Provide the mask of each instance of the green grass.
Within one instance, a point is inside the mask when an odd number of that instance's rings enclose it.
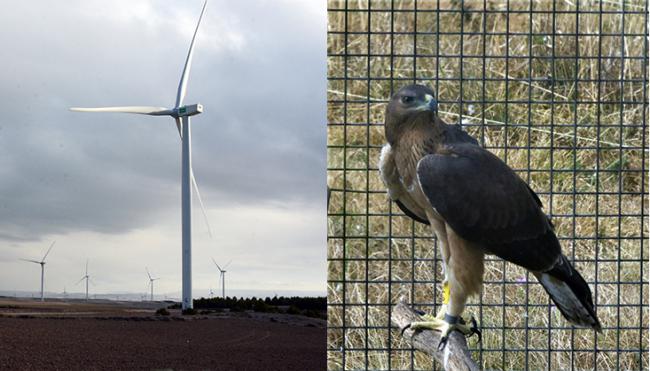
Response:
[[[483,139],[484,145],[509,163],[540,195],[546,212],[551,214],[566,255],[582,260],[575,265],[592,287],[602,326],[616,328],[594,336],[593,331],[572,328],[551,305],[541,286],[522,269],[498,260],[487,262],[483,295],[465,312],[477,316],[485,332],[481,345],[470,339],[470,346],[482,350],[482,368],[490,369],[554,369],[648,369],[647,226],[638,216],[615,215],[648,213],[648,203],[643,204],[642,178],[647,176],[648,152],[630,147],[648,147],[642,138],[643,104],[621,104],[621,101],[642,102],[646,88],[642,82],[620,83],[619,79],[643,79],[643,60],[621,60],[621,54],[644,57],[643,36],[626,36],[624,45],[620,36],[580,36],[576,42],[576,14],[557,14],[554,28],[552,15],[534,14],[531,24],[528,13],[499,14],[426,12],[437,8],[437,1],[418,1],[417,23],[412,1],[395,1],[394,8],[408,10],[394,14],[393,29],[397,32],[419,32],[415,40],[412,33],[393,36],[393,77],[430,84],[444,102],[439,105],[440,116],[449,123],[461,122],[474,137]],[[428,282],[441,280],[441,271],[430,230],[402,216],[385,216],[390,212],[401,215],[396,206],[390,204],[376,170],[383,133],[383,111],[391,90],[391,80],[329,80],[328,100],[348,102],[328,104],[328,185],[333,189],[329,211],[328,338],[328,368],[333,369],[432,369],[431,358],[416,351],[412,361],[410,346],[399,339],[399,330],[389,328],[388,308],[402,296],[427,311],[436,310],[430,305],[441,301],[440,288]],[[361,33],[344,35],[329,34],[328,47],[329,56],[328,73],[330,77],[349,77],[391,77],[391,34],[375,33],[368,39],[368,31],[391,31],[391,12],[372,12],[369,26],[367,11],[348,13],[347,30]],[[644,14],[626,14],[624,25],[619,14],[579,14],[578,31],[584,34],[597,33],[601,22],[603,33],[643,33]],[[468,55],[485,56],[525,56],[520,59],[491,59],[484,66],[482,58],[463,58],[462,77],[496,79],[488,82],[464,80],[461,98],[460,83],[443,79],[460,77],[460,57],[435,57],[439,44],[440,54],[461,54]],[[346,19],[343,12],[330,11],[328,31],[344,31]],[[483,25],[489,33],[508,31],[549,35],[482,37]],[[556,2],[557,10],[575,11],[575,0]],[[440,9],[460,9],[460,1],[440,1]],[[625,1],[626,10],[643,10],[643,1]],[[367,1],[348,0],[349,9],[367,9]],[[483,1],[465,1],[465,9],[483,10]],[[599,3],[580,1],[580,10],[599,10]],[[372,9],[390,9],[391,1],[372,1]],[[528,10],[529,2],[511,1],[511,9]],[[620,3],[602,2],[604,11],[620,10]],[[535,10],[552,10],[552,2],[535,3]],[[478,33],[474,35],[438,35],[436,31]],[[344,9],[344,1],[330,1],[329,9]],[[500,2],[488,1],[488,9],[506,9]],[[367,54],[369,50],[378,57],[341,56],[346,54]],[[459,103],[463,101],[506,101],[510,103]],[[394,90],[408,82],[392,80]],[[613,82],[578,81],[612,78]],[[601,102],[575,105],[576,100]],[[415,52],[429,56],[409,58]],[[549,102],[529,105],[528,100]],[[340,347],[346,348],[344,364]],[[605,58],[574,58],[600,55]],[[523,351],[526,346],[540,351]],[[339,329],[345,321],[346,333]]]

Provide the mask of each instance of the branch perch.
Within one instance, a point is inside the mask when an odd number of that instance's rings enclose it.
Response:
[[[479,366],[474,362],[468,349],[465,337],[460,333],[455,331],[450,334],[446,345],[442,351],[438,351],[438,345],[441,339],[440,332],[429,330],[422,330],[416,331],[409,328],[405,330],[402,336],[405,340],[409,341],[414,348],[424,352],[432,356],[443,366],[446,371],[480,371]],[[394,325],[402,329],[414,321],[421,321],[422,317],[407,305],[404,299],[401,299],[399,303],[392,309],[391,321]]]

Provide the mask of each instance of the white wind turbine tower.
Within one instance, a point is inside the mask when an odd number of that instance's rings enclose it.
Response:
[[[187,85],[197,33],[207,4],[207,0],[205,0],[189,49],[177,91],[175,106],[171,108],[142,106],[133,106],[90,108],[71,108],[72,111],[91,112],[114,112],[131,113],[158,116],[170,116],[174,118],[182,141],[182,175],[181,180],[182,202],[182,310],[193,308],[192,295],[191,252],[192,239],[191,232],[192,186],[195,190],[207,225],[207,218],[192,169],[191,162],[191,143],[190,116],[202,113],[204,107],[200,104],[182,105],[186,94]],[[211,234],[208,224],[208,233]]]
[[[222,292],[222,298],[224,299],[226,298],[225,293],[225,274],[227,271],[225,270],[227,267],[232,261],[233,260],[230,261],[222,268],[218,265],[214,259],[213,257],[212,259],[213,263],[214,263],[220,272],[220,277]]]
[[[21,260],[38,264],[40,264],[41,268],[41,281],[40,300],[44,302],[44,267],[46,263],[45,260],[52,248],[56,242],[55,240],[50,246],[47,251],[46,253],[41,260],[42,261],[38,261],[30,259],[21,259]]]
[[[155,280],[159,280],[161,278],[152,278],[149,271],[148,272],[148,268],[146,268],[146,271],[149,278],[150,289],[151,291],[150,295],[151,301],[154,301],[154,282]]]
[[[86,280],[85,288],[86,288],[85,300],[88,301],[89,297],[88,291],[89,285],[89,281],[91,281],[90,277],[88,273],[88,259],[86,263],[85,274],[76,284],[78,284],[84,280]]]

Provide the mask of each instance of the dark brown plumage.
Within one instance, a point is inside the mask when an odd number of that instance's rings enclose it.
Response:
[[[442,244],[447,278],[450,284],[451,298],[447,310],[450,315],[457,316],[462,312],[467,296],[480,290],[483,271],[483,253],[492,254],[530,270],[539,280],[565,317],[574,324],[600,329],[600,324],[595,314],[591,291],[584,280],[563,255],[552,224],[542,210],[539,198],[521,178],[496,156],[479,146],[477,142],[456,125],[447,125],[437,115],[437,104],[430,89],[419,85],[410,85],[399,90],[392,98],[386,109],[385,132],[388,143],[381,152],[380,171],[390,196],[405,214],[419,222],[431,225]]]

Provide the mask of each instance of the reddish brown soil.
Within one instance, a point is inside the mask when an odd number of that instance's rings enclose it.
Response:
[[[90,316],[88,304],[78,307],[80,316],[74,316],[69,307],[65,315],[51,315],[58,310],[44,304],[36,311],[33,306],[0,304],[0,369],[33,370],[161,369],[192,370],[326,370],[326,329],[318,323],[300,319],[293,321],[287,317],[255,316],[255,318],[202,316],[184,320],[180,317],[163,321],[142,312],[135,316],[126,316],[124,309],[109,311],[110,306],[102,305],[101,315]],[[47,318],[38,318],[43,312],[47,312]]]

